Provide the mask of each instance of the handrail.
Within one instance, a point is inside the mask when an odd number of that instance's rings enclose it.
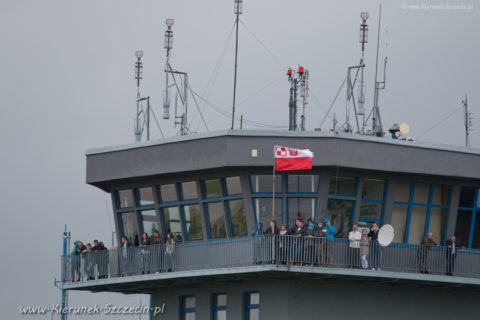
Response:
[[[384,248],[372,241],[362,241],[355,243],[345,239],[330,240],[316,237],[300,237],[288,235],[254,235],[236,239],[198,241],[194,243],[157,244],[153,245],[86,252],[71,255],[61,256],[63,282],[81,282],[102,279],[152,273],[170,272],[265,264],[308,266],[323,268],[350,268],[384,270],[399,272],[431,274],[443,274],[474,278],[480,278],[480,250],[476,250],[456,248],[456,252],[452,252],[451,248],[440,246],[413,246],[409,244],[394,244]]]

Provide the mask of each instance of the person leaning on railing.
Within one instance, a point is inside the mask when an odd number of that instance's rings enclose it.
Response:
[[[309,223],[306,228],[305,244],[304,251],[304,256],[303,263],[307,265],[312,266],[317,262],[315,246],[314,230],[315,228],[313,223]]]
[[[433,240],[433,236],[432,232],[429,232],[426,238],[423,239],[419,248],[418,255],[420,273],[425,274],[429,274],[430,272],[430,265],[429,267],[430,261],[430,252],[432,247],[437,245],[435,241]]]
[[[97,257],[96,258],[97,263],[98,267],[99,276],[97,277],[100,279],[108,278],[109,258],[109,254],[108,250],[102,241],[100,241],[98,245],[98,248],[95,253]]]
[[[147,246],[150,246],[150,241],[147,233],[145,231],[142,235],[142,239],[139,246],[141,247],[140,253],[142,274],[149,273],[150,273],[150,251]]]
[[[292,266],[294,263],[298,266],[300,266],[302,262],[303,244],[303,237],[306,236],[306,227],[303,222],[302,218],[297,218],[296,221],[296,225],[293,230],[292,234],[297,237],[292,239],[293,241],[292,247],[293,253],[294,259],[293,257]]]
[[[380,270],[380,248],[378,242],[378,236],[379,228],[377,224],[378,223],[373,223],[373,224],[368,234],[368,238],[370,241],[370,262],[372,269],[373,270],[378,269],[376,270]]]
[[[360,246],[361,234],[358,230],[358,226],[357,224],[353,224],[352,229],[353,230],[349,232],[349,264],[350,268],[356,268],[358,265],[360,249]]]
[[[335,226],[331,224],[329,219],[327,217],[324,221],[324,227],[323,231],[326,235],[327,242],[325,256],[325,262],[327,267],[331,266],[332,253],[335,234]]]
[[[173,270],[174,266],[175,240],[172,232],[167,233],[167,241],[165,247],[165,254],[166,270],[167,272],[171,272]]]
[[[276,253],[278,245],[278,238],[279,230],[276,225],[276,221],[272,219],[269,224],[269,226],[264,232],[265,235],[270,235],[271,237],[271,248],[270,253],[271,257],[268,260],[273,264],[277,263],[276,262],[277,257]]]
[[[288,264],[288,251],[289,253],[288,244],[288,239],[289,231],[287,230],[287,226],[284,224],[282,224],[279,233],[279,239],[278,252],[279,260],[281,264]]]
[[[161,250],[163,242],[163,239],[162,239],[158,230],[154,230],[153,233],[153,239],[152,244],[154,245],[151,250],[153,259],[152,264],[152,270],[158,273],[162,269],[163,259],[163,253]]]
[[[325,228],[324,227],[323,223],[320,221],[314,229],[313,233],[316,238],[315,244],[315,248],[316,256],[317,259],[315,263],[316,266],[324,266],[325,262],[325,259],[324,261],[326,255],[324,254],[326,250],[326,233],[327,229]]]
[[[446,275],[452,276],[454,271],[455,260],[457,256],[457,252],[458,244],[456,243],[456,239],[455,235],[452,235],[446,242],[447,249],[446,252],[447,267],[446,265],[447,272]]]
[[[123,275],[126,276],[128,275],[129,253],[129,248],[132,247],[132,243],[129,242],[127,238],[128,237],[123,236],[121,240],[122,242],[122,249],[123,271]]]

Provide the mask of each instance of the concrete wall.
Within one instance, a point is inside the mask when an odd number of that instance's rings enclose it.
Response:
[[[153,319],[179,320],[180,300],[180,295],[196,294],[196,319],[212,319],[212,293],[227,292],[227,320],[238,320],[245,319],[245,291],[260,291],[260,319],[265,320],[274,319],[278,320],[317,319],[386,319],[391,320],[420,319],[424,320],[435,319],[474,319],[478,317],[478,301],[480,294],[479,289],[465,288],[451,289],[447,287],[443,288],[437,288],[418,282],[399,283],[395,285],[379,281],[311,279],[287,280],[270,280],[264,279],[252,281],[241,281],[234,283],[203,284],[192,287],[179,287],[157,290],[153,295],[153,306],[165,304],[165,313]]]

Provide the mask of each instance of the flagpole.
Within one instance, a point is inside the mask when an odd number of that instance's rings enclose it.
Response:
[[[276,147],[274,144],[274,148],[273,165],[273,176],[272,183],[273,185],[272,190],[273,188],[272,197],[272,220],[274,219],[275,201],[275,157]]]

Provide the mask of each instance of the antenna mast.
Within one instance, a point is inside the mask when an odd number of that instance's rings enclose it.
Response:
[[[134,121],[134,131],[135,139],[136,143],[141,141],[142,131],[142,126],[140,120],[140,116],[142,112],[140,109],[140,81],[143,77],[143,64],[141,60],[144,51],[138,50],[135,53],[137,60],[135,63],[135,78],[137,81],[137,89],[136,112],[136,117]]]
[[[297,87],[300,82],[301,88],[301,95],[303,98],[303,107],[302,124],[301,130],[305,130],[304,125],[305,127],[305,107],[307,103],[308,89],[308,70],[305,70],[303,66],[299,65],[296,72],[290,67],[287,72],[288,80],[291,85],[290,89],[289,112],[289,130],[293,131],[297,130]]]
[[[466,142],[466,147],[469,148],[470,146],[470,139],[469,132],[472,131],[472,116],[471,118],[472,113],[469,113],[468,110],[467,94],[465,94],[465,98],[462,101],[462,103],[464,107],[464,115]]]
[[[384,78],[383,82],[378,82],[377,78],[378,72],[378,67],[379,45],[380,34],[381,22],[381,9],[382,7],[380,3],[379,15],[379,19],[377,39],[377,46],[376,61],[375,76],[374,99],[374,104],[372,112],[372,133],[375,135],[380,136],[384,135],[382,122],[378,105],[378,98],[380,89],[385,89],[385,85],[386,69],[387,58],[385,58],[384,67]],[[378,118],[378,123],[376,122]]]
[[[232,121],[231,128],[233,131],[234,127],[235,105],[236,94],[237,72],[237,68],[238,46],[238,31],[239,19],[239,15],[242,14],[242,10],[243,0],[234,0],[234,13],[236,16],[236,38],[235,55],[234,76],[233,100],[232,113]]]
[[[187,112],[188,108],[187,104],[188,92],[188,76],[186,72],[182,72],[172,69],[172,68],[169,62],[170,52],[172,48],[173,40],[173,32],[171,29],[174,23],[174,19],[166,19],[167,29],[165,33],[164,47],[167,51],[167,61],[165,67],[166,79],[166,83],[164,95],[164,108],[163,119],[170,119],[169,111],[170,103],[170,96],[169,87],[171,86],[175,86],[180,98],[183,105],[182,113],[179,117],[175,112],[175,125],[180,124],[180,134],[184,135],[188,134],[187,119]],[[183,92],[180,91],[180,87],[176,81],[174,74],[178,74],[181,78],[183,75]],[[172,74],[173,84],[169,86],[169,78],[169,74]],[[180,121],[176,122],[178,118]]]
[[[358,97],[358,102],[359,106],[357,111],[357,115],[361,115],[363,120],[362,121],[363,124],[364,120],[365,110],[364,106],[365,100],[364,69],[364,58],[365,44],[368,43],[368,26],[366,22],[369,17],[369,12],[361,12],[360,16],[362,20],[362,23],[360,27],[360,36],[359,41],[362,46],[362,55],[360,65],[363,65],[360,70],[361,73],[360,78],[360,91]],[[362,135],[364,130],[362,125]]]

